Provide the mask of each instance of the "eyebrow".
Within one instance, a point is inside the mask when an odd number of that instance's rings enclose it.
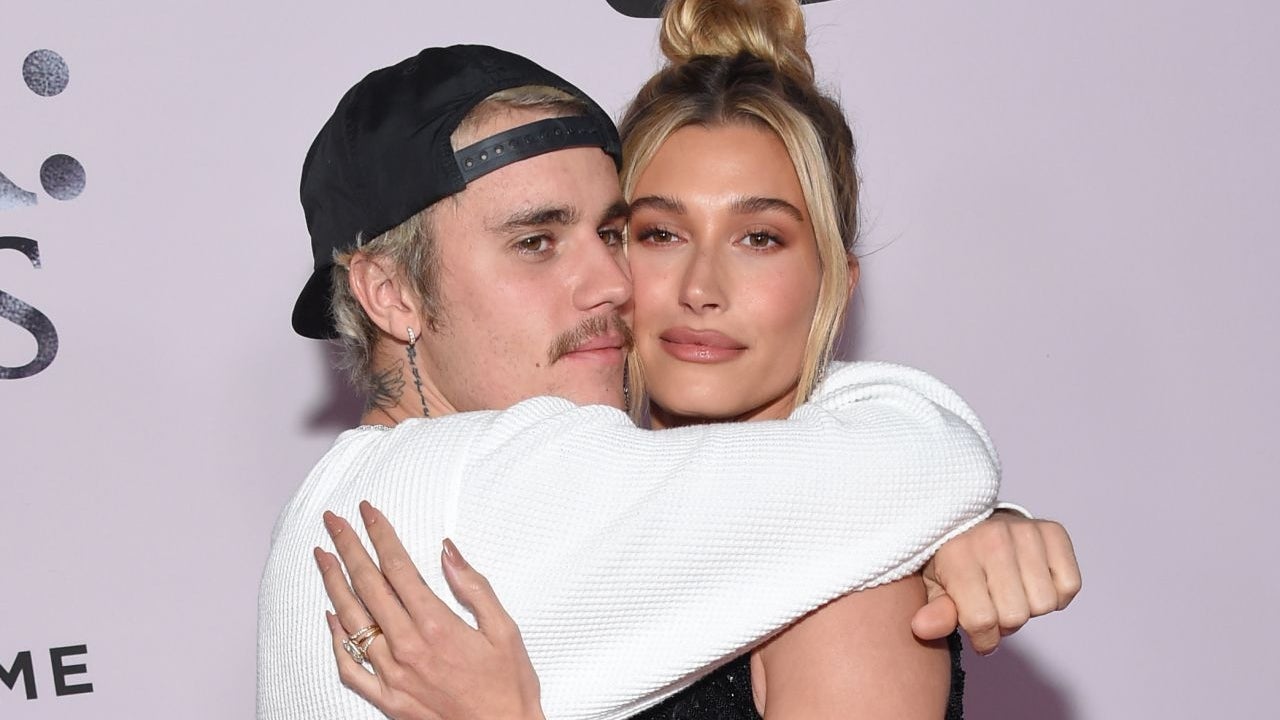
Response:
[[[781,212],[802,223],[804,222],[804,217],[801,211],[794,205],[782,199],[778,198],[753,196],[735,198],[731,206],[733,211],[738,214],[752,214],[766,212]]]
[[[599,224],[604,225],[611,222],[620,220],[625,221],[629,219],[631,212],[631,206],[620,198],[609,205],[601,215]]]
[[[566,226],[576,223],[580,217],[579,212],[574,208],[567,206],[544,205],[520,211],[512,215],[498,225],[489,227],[490,230],[505,233],[539,226],[554,225]]]
[[[676,199],[668,196],[652,195],[638,198],[632,201],[630,207],[631,214],[637,210],[650,209],[675,213],[683,215],[687,212],[683,203]]]
[[[803,224],[804,216],[800,209],[788,201],[779,198],[756,196],[740,196],[733,199],[729,210],[735,214],[746,215],[767,212],[780,212]],[[652,195],[638,198],[631,203],[631,211],[650,209],[674,213],[682,215],[687,214],[687,207],[678,199],[661,195]]]

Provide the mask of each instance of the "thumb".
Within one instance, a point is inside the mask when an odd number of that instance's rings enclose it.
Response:
[[[944,638],[954,631],[958,624],[958,614],[954,601],[947,594],[939,594],[918,610],[913,617],[911,624],[913,634],[920,640],[936,640]]]
[[[498,630],[501,626],[514,624],[498,599],[486,577],[473,568],[463,557],[451,540],[443,540],[442,567],[445,577],[457,600],[475,615],[479,631],[486,633],[490,630]]]

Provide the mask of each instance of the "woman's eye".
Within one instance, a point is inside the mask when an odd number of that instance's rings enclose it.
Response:
[[[678,238],[675,234],[669,231],[661,229],[650,229],[641,233],[639,237],[641,241],[653,244],[668,244],[673,242]]]
[[[754,232],[746,235],[740,242],[742,244],[750,248],[763,250],[777,246],[781,244],[780,238],[770,233],[764,232]]]
[[[539,254],[547,252],[551,249],[552,241],[548,236],[543,235],[519,239],[515,244],[515,248],[520,252],[526,254]]]

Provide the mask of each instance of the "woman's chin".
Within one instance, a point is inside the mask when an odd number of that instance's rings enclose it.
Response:
[[[677,397],[666,397],[650,394],[651,407],[650,414],[655,422],[665,427],[692,424],[739,421],[747,418],[760,409],[760,405],[752,403],[743,403],[740,392],[735,398],[734,393],[725,392],[710,396],[700,395],[690,396],[686,393],[679,393]]]

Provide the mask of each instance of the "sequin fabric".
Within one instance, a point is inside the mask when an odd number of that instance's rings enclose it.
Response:
[[[684,690],[659,704],[635,716],[632,720],[762,720],[753,701],[750,666],[750,653],[736,658]],[[944,720],[963,720],[964,671],[961,666],[961,640],[958,633],[954,633],[947,639],[952,661],[950,694]]]
[[[687,688],[657,705],[635,716],[632,720],[761,720],[753,701],[750,668],[750,653],[746,653],[731,661]]]

